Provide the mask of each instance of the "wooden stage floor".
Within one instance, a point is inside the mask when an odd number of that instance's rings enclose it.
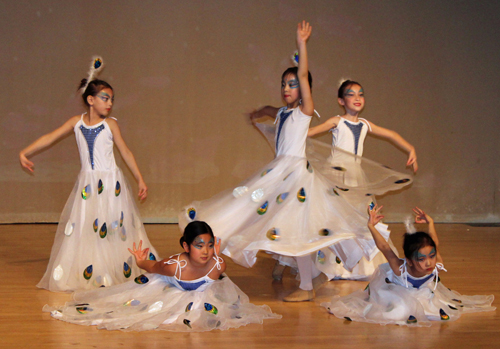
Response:
[[[447,323],[436,322],[429,328],[411,328],[392,325],[385,326],[344,321],[329,314],[318,304],[329,300],[332,295],[344,295],[365,287],[366,282],[344,281],[332,281],[318,291],[316,300],[312,302],[296,303],[284,303],[281,299],[296,287],[297,282],[287,269],[283,282],[273,282],[271,276],[274,260],[262,252],[254,268],[247,269],[234,264],[229,258],[224,258],[228,264],[227,273],[255,304],[268,304],[274,312],[284,315],[281,320],[265,320],[263,325],[253,324],[238,329],[200,333],[180,333],[161,331],[129,332],[98,330],[93,327],[79,326],[52,319],[50,315],[41,311],[45,304],[60,304],[69,299],[69,294],[49,292],[35,288],[47,265],[56,226],[56,224],[0,225],[0,236],[2,240],[0,258],[2,281],[0,285],[0,348],[230,348],[321,348],[325,347],[346,348],[476,348],[500,346],[500,318],[498,311],[463,315],[458,321]],[[500,295],[500,227],[477,227],[461,224],[438,224],[437,228],[441,244],[441,252],[448,272],[440,275],[444,285],[463,294],[495,294],[494,305],[498,307]],[[179,233],[177,225],[145,225],[151,241],[163,257],[179,252],[180,248],[178,244]],[[401,254],[401,238],[404,227],[400,224],[395,224],[391,226],[393,240]]]

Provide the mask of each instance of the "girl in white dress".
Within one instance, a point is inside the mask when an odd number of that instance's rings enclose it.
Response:
[[[52,291],[67,292],[82,289],[88,289],[122,283],[140,274],[140,269],[136,267],[128,251],[133,241],[143,240],[151,250],[149,258],[156,259],[156,252],[149,242],[128,184],[122,172],[116,165],[113,150],[114,143],[138,183],[140,201],[147,197],[147,188],[134,157],[122,137],[116,119],[109,117],[113,103],[113,89],[107,82],[91,78],[102,68],[102,58],[95,58],[88,79],[83,79],[80,86],[83,100],[89,112],[71,118],[57,129],[43,136],[21,151],[19,155],[21,166],[34,173],[34,164],[27,158],[45,149],[74,131],[80,155],[81,172],[61,214],[46,272],[37,286]]]
[[[81,325],[95,325],[101,329],[131,331],[139,331],[156,329],[174,331],[206,331],[214,329],[224,330],[238,327],[253,323],[262,323],[264,319],[280,319],[281,315],[273,314],[267,305],[257,306],[249,302],[248,298],[224,273],[226,266],[223,259],[218,256],[221,241],[217,241],[209,225],[204,222],[195,221],[188,224],[180,241],[184,252],[158,262],[148,259],[149,249],[142,249],[142,240],[136,250],[135,242],[130,252],[135,256],[137,265],[148,272],[126,283],[102,289],[77,292],[73,294],[73,300],[60,307],[45,306],[43,311],[50,311],[52,316],[61,320]]]
[[[383,217],[380,213],[382,206],[375,206],[369,213],[368,226],[379,249],[389,262],[379,266],[365,289],[343,297],[334,297],[331,303],[321,304],[336,316],[351,321],[358,321],[384,324],[394,324],[416,326],[430,326],[430,321],[452,321],[458,319],[462,313],[473,312],[492,311],[497,308],[491,306],[495,296],[464,296],[443,286],[438,275],[439,271],[446,271],[443,265],[443,260],[439,252],[439,242],[432,218],[419,208],[413,209],[416,215],[415,222],[428,224],[428,233],[422,232],[411,232],[405,234],[403,247],[406,259],[400,259],[375,227]]]
[[[351,187],[351,192],[343,194],[347,201],[361,214],[365,214],[367,204],[375,201],[374,196],[365,196],[369,190],[373,195],[374,188],[367,184],[367,170],[373,177],[374,171],[380,171],[376,168],[363,169],[362,160],[364,140],[367,134],[371,134],[386,139],[408,153],[407,166],[411,166],[416,173],[418,167],[417,158],[415,148],[396,132],[376,125],[372,122],[360,117],[365,105],[364,90],[360,83],[350,80],[345,80],[340,86],[338,92],[338,102],[345,110],[345,115],[332,117],[320,125],[310,128],[308,132],[309,137],[328,131],[332,133],[332,149],[327,164],[342,168],[344,177],[342,185]],[[347,270],[332,249],[324,249],[315,254],[314,258],[316,267],[327,275],[328,279],[342,279],[365,280],[370,277],[378,265],[387,261],[378,250],[368,259],[363,257],[352,270]],[[381,195],[388,191],[401,189],[402,185],[394,186],[394,182],[386,181],[387,185],[380,185],[380,181],[374,181],[378,187],[377,194]],[[280,279],[285,265],[295,266],[289,259],[280,259],[281,267],[277,264],[273,273],[274,278]],[[390,232],[387,225],[380,222],[376,227],[385,238],[389,239]],[[385,173],[379,176],[397,177],[398,173],[383,169]],[[353,189],[364,185],[364,190],[353,194]],[[352,240],[340,243],[346,245],[353,244]],[[410,184],[409,175],[404,185]],[[344,152],[353,153],[354,157],[348,155]],[[345,248],[352,251],[352,247],[346,246]]]

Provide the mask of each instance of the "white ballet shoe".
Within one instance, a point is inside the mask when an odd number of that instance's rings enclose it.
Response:
[[[314,290],[303,290],[299,288],[300,289],[298,289],[287,296],[283,298],[283,301],[288,302],[300,302],[313,300],[315,296],[315,294]]]

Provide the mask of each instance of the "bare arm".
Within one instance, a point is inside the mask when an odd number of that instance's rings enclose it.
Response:
[[[427,223],[428,225],[428,233],[434,242],[436,246],[436,254],[437,262],[439,263],[443,263],[443,261],[439,251],[439,242],[433,219],[422,210],[420,208],[416,207],[413,210],[416,215],[415,220],[416,223]]]
[[[369,216],[368,227],[376,244],[377,247],[383,254],[388,261],[391,268],[395,274],[399,276],[401,274],[399,268],[403,262],[399,258],[394,252],[391,248],[389,244],[378,231],[374,226],[383,219],[383,216],[379,213],[383,206],[375,205],[371,211],[368,207]]]
[[[258,119],[265,117],[270,117],[274,119],[275,119],[279,110],[279,108],[270,106],[265,106],[257,110],[255,110],[247,114],[249,118],[252,123],[255,123],[255,120]]]
[[[172,265],[167,264],[162,261],[157,262],[157,261],[147,259],[150,248],[142,249],[142,239],[136,249],[135,241],[133,244],[133,250],[128,249],[131,254],[134,255],[136,262],[137,266],[142,269],[147,271],[149,273],[154,273],[169,276],[173,276],[175,272],[175,268],[172,267]]]
[[[323,123],[319,125],[309,128],[308,135],[308,137],[310,137],[330,130],[337,127],[340,118],[338,116],[334,116],[327,120]]]
[[[19,153],[19,159],[22,167],[25,168],[31,172],[34,172],[34,163],[27,159],[35,153],[43,150],[69,134],[74,128],[74,127],[80,118],[80,116],[75,116],[66,121],[62,126],[51,132],[42,136]]]
[[[147,196],[147,191],[148,189],[144,181],[140,171],[138,167],[134,156],[127,146],[121,135],[120,129],[117,122],[113,119],[107,119],[106,121],[110,127],[113,135],[114,142],[123,158],[125,162],[131,171],[135,178],[138,185],[139,191],[138,195],[140,200],[144,200]]]
[[[303,21],[304,22],[298,24],[297,31],[297,44],[299,52],[299,57],[298,76],[300,87],[301,97],[302,101],[301,106],[301,110],[305,115],[312,116],[314,112],[314,105],[312,97],[311,91],[308,80],[308,70],[307,43],[312,31],[312,27],[307,22]]]

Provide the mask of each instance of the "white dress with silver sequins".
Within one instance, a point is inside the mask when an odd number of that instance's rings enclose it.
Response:
[[[401,267],[401,276],[396,276],[387,262],[378,267],[366,288],[343,297],[335,296],[330,303],[322,303],[321,305],[338,318],[354,321],[377,323],[382,325],[391,324],[414,326],[431,326],[430,321],[453,321],[459,318],[462,313],[492,311],[497,308],[491,306],[494,299],[494,295],[480,295],[470,296],[462,295],[445,287],[440,281],[437,270],[444,270],[443,266],[438,264],[432,274],[422,278],[413,278],[408,274],[405,262]],[[419,287],[414,287],[408,279],[418,280]]]
[[[130,188],[122,172],[116,165],[113,150],[113,136],[106,120],[92,126],[86,126],[82,119],[75,125],[74,130],[81,160],[81,171],[61,215],[54,241],[48,266],[44,276],[37,286],[52,291],[66,292],[83,289],[88,289],[122,283],[135,277],[141,273],[128,250],[134,242],[143,241],[143,247],[150,247],[150,258],[157,258],[156,252],[149,242]]]
[[[306,140],[311,117],[304,115],[298,107],[289,111],[281,108],[277,116],[273,145],[276,150],[276,158],[270,163],[236,188],[225,191],[207,200],[190,204],[179,214],[179,225],[182,230],[191,220],[205,220],[222,240],[222,251],[240,265],[250,267],[256,262],[256,255],[259,250],[269,251],[284,256],[304,256],[328,247],[334,248],[346,267],[352,270],[363,256],[370,260],[377,250],[367,226],[367,212],[360,212],[354,208],[323,174],[316,170],[317,166],[323,166],[324,160],[319,160],[314,164],[306,159]]]
[[[225,330],[255,323],[262,324],[264,319],[278,319],[282,316],[274,313],[266,304],[258,306],[250,303],[247,295],[224,274],[220,280],[213,280],[208,277],[212,269],[204,277],[191,281],[182,281],[180,272],[174,276],[167,276],[156,274],[144,274],[129,282],[114,286],[87,291],[74,292],[73,300],[60,307],[53,307],[46,305],[43,310],[50,313],[54,318],[80,325],[94,325],[101,329],[129,331],[162,330],[181,332],[198,332],[216,329]],[[168,264],[178,263],[178,270],[183,268],[182,262],[175,258],[167,261]],[[217,262],[214,267],[218,267]]]

